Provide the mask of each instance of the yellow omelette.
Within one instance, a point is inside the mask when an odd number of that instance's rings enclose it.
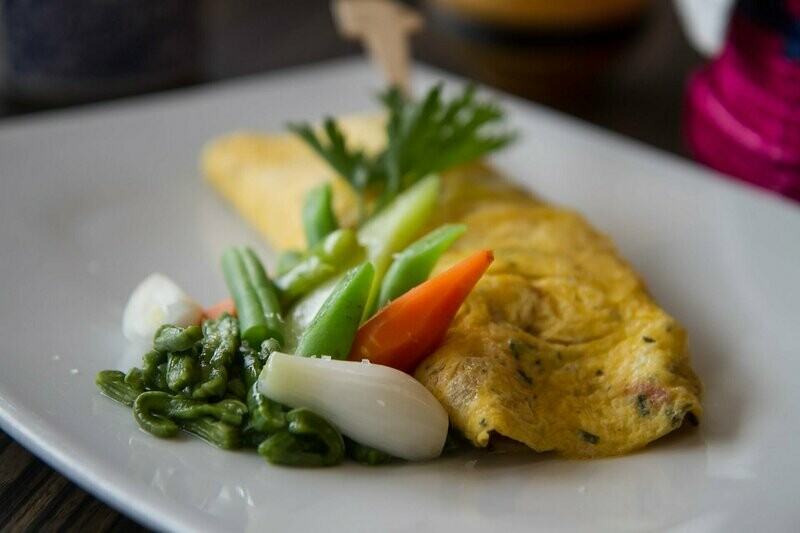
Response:
[[[436,396],[448,412],[452,425],[475,445],[483,447],[500,438],[514,440],[540,452],[553,451],[570,458],[610,456],[633,451],[681,426],[685,419],[695,423],[701,418],[702,384],[691,368],[685,330],[652,300],[639,276],[619,257],[610,239],[590,226],[577,212],[543,203],[481,163],[452,170],[443,176],[440,204],[432,226],[451,221],[468,225],[467,233],[439,260],[438,272],[479,249],[491,248],[497,258],[460,310],[440,347],[417,367],[415,377]],[[326,164],[293,135],[270,136],[243,131],[214,141],[203,151],[201,167],[211,184],[277,249],[304,248],[300,211],[302,199],[309,189],[325,181],[333,182],[336,214],[345,225],[354,223],[354,196]],[[373,153],[386,142],[382,118],[371,116],[342,118],[340,124],[349,142]]]

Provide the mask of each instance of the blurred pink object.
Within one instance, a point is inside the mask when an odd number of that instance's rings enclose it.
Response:
[[[800,201],[800,0],[739,0],[730,24],[726,43],[718,58],[694,74],[689,82],[685,124],[688,145],[694,157],[710,167],[753,184]]]

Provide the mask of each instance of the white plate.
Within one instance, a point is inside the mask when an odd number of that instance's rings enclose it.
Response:
[[[164,271],[205,303],[225,294],[217,260],[224,246],[244,242],[258,245],[258,238],[201,181],[195,166],[203,142],[238,127],[278,131],[286,121],[371,109],[380,80],[362,61],[349,60],[226,85],[12,121],[0,127],[0,312],[0,421],[7,432],[95,495],[152,527],[180,531],[290,530],[295,531],[441,531],[550,530],[636,531],[673,528],[684,531],[792,530],[800,516],[795,482],[800,478],[800,210],[796,205],[728,182],[690,164],[508,97],[503,98],[522,140],[495,160],[503,169],[553,201],[576,207],[616,240],[622,252],[644,276],[658,301],[688,327],[695,366],[707,387],[705,422],[696,430],[683,430],[632,456],[596,461],[565,461],[549,455],[522,458],[476,453],[425,463],[371,469],[352,464],[320,471],[271,467],[251,452],[222,452],[193,439],[159,440],[138,430],[129,412],[100,395],[93,384],[97,370],[127,366],[120,324],[122,306],[133,286],[152,270]],[[420,67],[418,77],[421,87],[441,77],[438,72]]]

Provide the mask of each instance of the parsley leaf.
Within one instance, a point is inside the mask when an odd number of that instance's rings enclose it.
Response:
[[[359,201],[359,217],[362,221],[381,210],[401,192],[428,174],[440,172],[475,160],[506,145],[514,139],[514,134],[496,128],[504,119],[502,110],[493,103],[477,99],[474,85],[467,86],[460,95],[446,102],[442,92],[442,85],[438,84],[419,102],[407,100],[397,88],[391,88],[380,95],[380,100],[387,112],[387,145],[382,152],[372,157],[359,150],[348,147],[345,137],[334,119],[327,118],[319,132],[307,124],[292,124],[288,127],[303,140],[337,172],[356,191]],[[377,198],[371,211],[367,213],[367,197]]]

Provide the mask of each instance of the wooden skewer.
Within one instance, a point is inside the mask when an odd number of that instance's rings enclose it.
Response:
[[[337,26],[341,34],[347,38],[361,40],[370,55],[383,71],[386,79],[389,84],[398,86],[406,95],[410,97],[410,53],[409,36],[423,27],[423,20],[416,11],[404,5],[388,0],[334,0],[332,7]]]

